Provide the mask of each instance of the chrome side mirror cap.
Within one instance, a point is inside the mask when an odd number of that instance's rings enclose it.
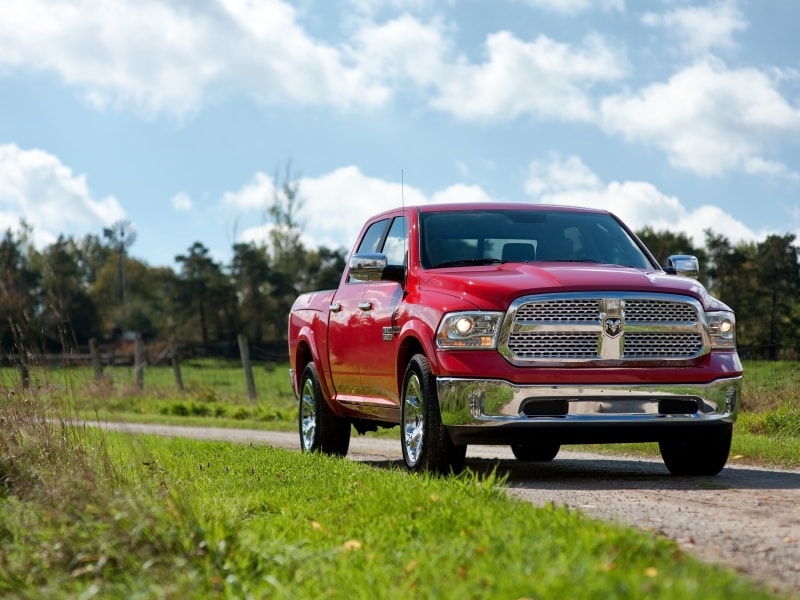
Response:
[[[397,265],[390,265],[386,255],[379,253],[363,253],[353,255],[349,261],[349,277],[358,281],[394,281],[402,284],[405,280],[405,266]]]
[[[699,261],[695,256],[689,255],[670,255],[667,259],[665,270],[668,274],[677,275],[697,279],[699,275]]]

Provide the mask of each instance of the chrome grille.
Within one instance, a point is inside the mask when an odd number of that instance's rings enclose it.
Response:
[[[527,303],[520,307],[516,314],[517,321],[540,322],[558,321],[565,322],[599,322],[599,309],[598,300],[586,299],[582,300],[567,299],[562,300],[535,302]]]
[[[664,294],[639,294],[608,292],[604,293],[548,294],[521,298],[512,304],[500,342],[500,352],[514,364],[561,361],[581,363],[610,363],[652,361],[687,361],[709,352],[709,345],[699,302],[689,297]]]
[[[630,333],[625,336],[622,358],[650,358],[654,356],[674,358],[685,358],[697,355],[703,348],[702,336],[698,333]]]
[[[684,302],[653,300],[634,300],[625,301],[625,314],[627,323],[636,322],[686,322],[697,323],[697,314],[693,306]]]
[[[565,334],[543,332],[541,333],[523,333],[515,335],[509,342],[509,348],[515,356],[527,359],[554,359],[567,358],[576,359],[580,358],[589,359],[596,358],[598,350],[597,334],[592,332]]]

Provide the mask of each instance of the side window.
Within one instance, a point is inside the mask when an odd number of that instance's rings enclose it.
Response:
[[[408,240],[407,239],[407,229],[405,217],[399,217],[394,219],[383,246],[383,253],[387,256],[389,265],[401,266],[405,263]]]
[[[388,219],[384,219],[373,224],[366,231],[363,238],[356,251],[358,253],[377,253],[381,240],[384,232],[388,224]]]

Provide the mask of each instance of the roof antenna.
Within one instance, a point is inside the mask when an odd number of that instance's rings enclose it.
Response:
[[[401,167],[401,199],[403,219],[406,219],[405,211],[404,192],[404,171]],[[407,239],[408,223],[406,220],[406,235],[403,236],[403,250],[406,263],[408,263],[407,246]]]

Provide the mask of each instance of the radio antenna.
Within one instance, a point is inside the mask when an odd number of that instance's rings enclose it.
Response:
[[[403,218],[406,219],[405,208],[404,195],[404,171],[401,167],[401,199]],[[407,264],[408,260],[407,251],[408,221],[406,220],[406,235],[403,236],[403,249],[406,262]]]

